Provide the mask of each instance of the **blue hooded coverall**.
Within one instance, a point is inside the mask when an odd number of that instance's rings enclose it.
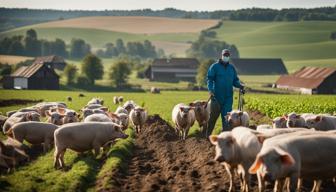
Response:
[[[222,131],[226,130],[230,127],[225,117],[228,112],[232,111],[233,97],[233,86],[237,88],[243,88],[242,84],[241,84],[237,74],[236,70],[233,65],[229,63],[224,63],[220,58],[216,63],[212,64],[208,70],[207,77],[207,83],[208,89],[214,96],[214,98],[211,98],[211,103],[215,103],[220,106],[220,110],[222,122]],[[210,120],[215,122],[209,122],[208,129],[210,134],[212,132],[219,114],[215,115],[215,120],[211,115],[213,115],[213,109],[210,114]],[[211,106],[212,109],[213,104]]]

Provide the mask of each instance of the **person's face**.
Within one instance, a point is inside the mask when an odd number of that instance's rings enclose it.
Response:
[[[225,53],[223,54],[222,55],[222,60],[226,62],[228,62],[229,58],[230,58],[230,54],[229,53]]]

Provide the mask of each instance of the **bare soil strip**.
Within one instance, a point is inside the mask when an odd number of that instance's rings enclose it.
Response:
[[[185,141],[179,141],[173,128],[165,121],[156,115],[150,117],[144,129],[136,138],[134,154],[129,161],[129,166],[127,170],[117,170],[114,174],[113,181],[114,188],[110,191],[227,191],[229,186],[229,180],[223,166],[213,160],[215,153],[215,149],[206,139],[193,137],[189,138]],[[336,191],[335,185],[331,181],[323,183],[322,191]],[[265,117],[256,112],[252,117],[256,122]],[[310,191],[312,183],[305,181],[303,191]],[[254,177],[251,191],[257,191],[257,183]],[[266,191],[272,191],[273,185],[268,185]],[[235,182],[236,189],[239,189],[238,177]]]

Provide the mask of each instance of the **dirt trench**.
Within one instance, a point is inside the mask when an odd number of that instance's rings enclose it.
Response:
[[[144,129],[136,138],[134,156],[130,160],[128,170],[124,171],[120,170],[116,172],[113,181],[115,186],[112,191],[224,191],[229,187],[228,178],[222,166],[213,160],[215,154],[212,145],[206,140],[202,138],[191,137],[184,141],[179,141],[174,129],[166,122],[157,115],[151,116]]]
[[[136,135],[134,155],[128,162],[129,166],[127,170],[117,170],[114,174],[112,182],[114,187],[110,191],[203,191],[227,191],[229,187],[229,181],[228,176],[223,166],[217,162],[213,160],[215,153],[214,147],[204,138],[191,137],[184,141],[179,141],[174,129],[165,121],[156,115],[150,117],[145,127],[140,134]],[[322,191],[336,191],[335,185],[331,182],[326,182],[322,187]],[[304,182],[303,191],[310,191],[312,182]],[[251,191],[258,191],[256,178],[253,178]],[[234,182],[236,189],[240,188],[237,176]],[[267,185],[267,191],[273,191],[273,185]],[[263,116],[255,115],[253,118],[257,121]]]

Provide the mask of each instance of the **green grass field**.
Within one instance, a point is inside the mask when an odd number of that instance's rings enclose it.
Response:
[[[65,155],[65,164],[71,167],[68,171],[54,170],[53,165],[53,150],[44,155],[42,154],[35,160],[26,165],[19,167],[16,171],[9,174],[0,175],[0,186],[3,191],[90,191],[105,190],[111,188],[111,184],[112,171],[118,167],[126,168],[125,159],[131,157],[134,135],[134,133],[130,127],[126,132],[131,136],[127,139],[118,141],[112,148],[106,160],[100,158],[96,159],[90,154],[86,154],[79,156],[74,152],[68,150]],[[117,106],[112,103],[113,96],[118,96],[122,95],[127,100],[132,99],[140,105],[144,105],[150,114],[158,114],[164,119],[171,123],[171,112],[174,105],[181,102],[188,103],[197,99],[207,99],[207,92],[175,91],[164,91],[160,94],[156,95],[148,93],[135,93],[113,92],[98,93],[96,92],[84,92],[85,98],[78,98],[79,92],[71,91],[43,91],[21,90],[0,90],[1,99],[30,99],[34,100],[41,99],[45,101],[62,101],[67,103],[68,107],[77,110],[81,109],[92,97],[102,97],[105,101],[105,105],[114,110]],[[310,110],[312,106],[316,113],[325,111],[323,106],[328,107],[328,112],[336,112],[335,104],[336,98],[333,96],[313,96],[285,95],[247,94],[245,97],[247,103],[246,105],[272,116],[277,112],[283,112],[282,109],[291,110],[299,110],[299,112],[310,112],[305,110]],[[18,109],[30,105],[14,105],[16,106],[0,107],[0,112],[4,113],[10,110]],[[195,135],[198,131],[198,127],[197,122],[192,128],[189,134],[191,136]],[[214,133],[219,133],[222,121],[218,120]],[[74,100],[70,102],[65,101],[67,96],[71,96]],[[262,123],[270,123],[270,118],[265,118]],[[310,102],[311,106],[301,107]],[[236,109],[236,98],[233,105]],[[5,137],[1,135],[1,140]],[[99,184],[95,183],[99,180]]]

